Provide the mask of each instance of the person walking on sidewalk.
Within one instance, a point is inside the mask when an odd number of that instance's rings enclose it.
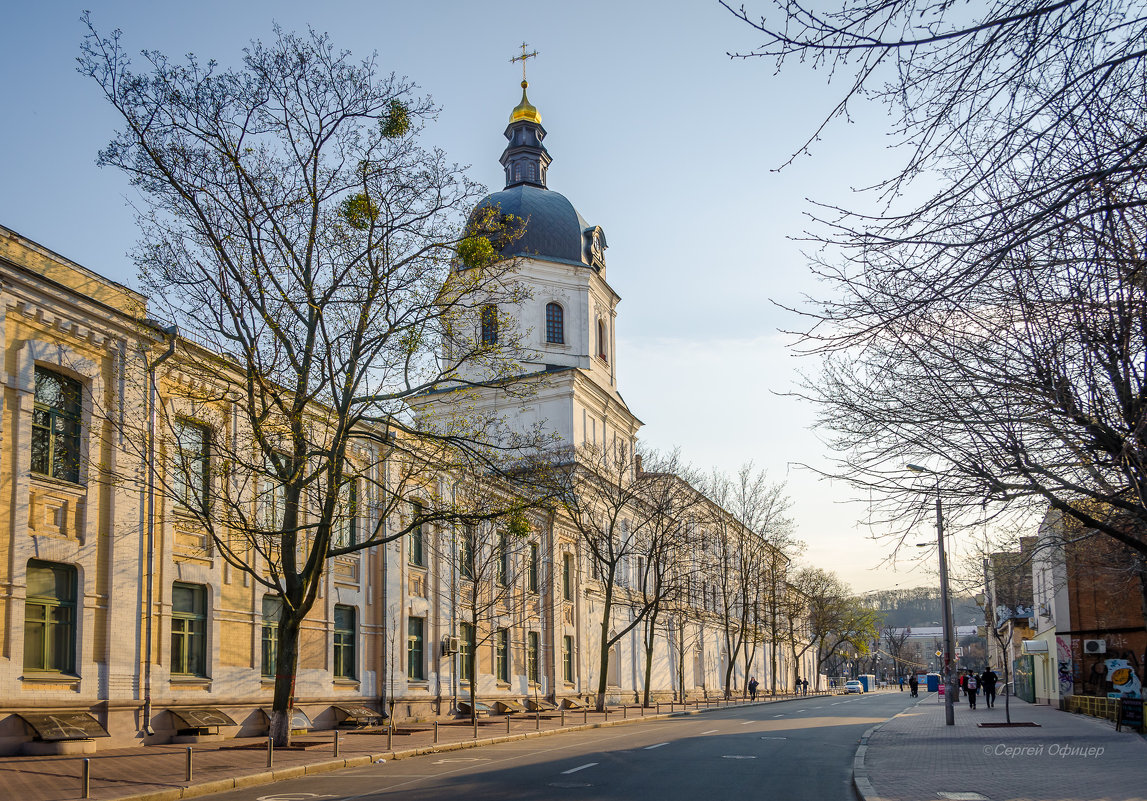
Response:
[[[916,675],[912,674],[908,681],[911,697],[918,697],[919,681]]]
[[[976,707],[976,699],[978,687],[978,681],[975,672],[970,672],[965,676],[964,685],[965,691],[968,697],[970,709],[974,710]]]
[[[988,708],[994,708],[996,693],[996,685],[998,680],[998,676],[989,665],[980,676],[980,684],[983,690],[985,702]]]
[[[751,701],[755,701],[758,687],[759,685],[754,675],[748,683],[749,696]]]

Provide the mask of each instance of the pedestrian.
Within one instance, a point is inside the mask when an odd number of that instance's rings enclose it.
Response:
[[[748,685],[749,695],[751,701],[755,701],[758,687],[759,686],[758,682],[754,676],[750,678]]]
[[[807,696],[809,683],[807,678],[801,681],[802,687],[802,695]]]
[[[902,693],[904,691],[905,679],[903,675],[899,675],[899,688]]]
[[[918,697],[919,683],[918,677],[914,674],[909,677],[909,688],[911,697]]]
[[[983,691],[986,704],[988,708],[994,708],[996,696],[996,685],[998,681],[998,676],[989,665],[980,677],[980,684]]]
[[[976,699],[978,688],[978,682],[975,673],[969,672],[964,678],[964,689],[967,695],[970,709],[974,710],[976,707]]]

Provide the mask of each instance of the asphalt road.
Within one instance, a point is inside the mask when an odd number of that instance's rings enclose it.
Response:
[[[789,801],[852,801],[851,762],[862,733],[908,706],[909,693],[895,691],[859,696],[814,697],[782,703],[713,711],[670,719],[543,737],[478,748],[410,758],[214,795],[215,801],[370,801],[374,799],[497,801],[532,799],[690,801],[739,801],[774,798]]]

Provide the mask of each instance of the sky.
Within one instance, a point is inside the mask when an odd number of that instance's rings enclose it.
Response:
[[[129,254],[137,235],[126,178],[95,164],[97,151],[110,140],[118,121],[93,81],[75,72],[85,5],[101,34],[119,28],[130,53],[148,49],[236,65],[250,40],[270,37],[274,23],[289,31],[314,27],[360,58],[376,52],[379,68],[412,78],[442,109],[425,136],[494,192],[502,187],[503,129],[520,96],[521,67],[509,62],[524,41],[540,55],[528,62],[529,98],[542,115],[551,157],[548,187],[567,196],[587,221],[606,230],[608,280],[622,298],[617,319],[619,389],[644,426],[639,436],[654,449],[678,448],[698,469],[733,472],[749,461],[788,486],[798,537],[808,544],[804,562],[835,571],[859,592],[935,583],[928,561],[901,561],[896,572],[880,566],[889,549],[862,524],[865,510],[845,485],[824,481],[803,465],[830,470],[831,460],[808,403],[787,395],[816,364],[792,355],[790,332],[801,324],[788,308],[825,289],[813,282],[800,240],[809,225],[810,201],[850,204],[855,190],[897,169],[883,108],[860,108],[851,120],[833,123],[807,155],[779,171],[837,102],[843,86],[797,64],[778,74],[769,60],[729,58],[760,43],[755,32],[713,0],[658,2],[581,0],[577,3],[373,2],[86,2],[14,3],[5,12],[8,35],[0,56],[6,113],[0,127],[0,224],[118,282],[137,287]]]

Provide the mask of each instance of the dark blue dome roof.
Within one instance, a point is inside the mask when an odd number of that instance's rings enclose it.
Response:
[[[527,184],[519,184],[487,196],[477,206],[475,212],[488,207],[498,207],[500,214],[511,214],[525,221],[525,233],[501,252],[504,257],[525,256],[588,265],[586,232],[589,226],[564,196],[554,191]]]

